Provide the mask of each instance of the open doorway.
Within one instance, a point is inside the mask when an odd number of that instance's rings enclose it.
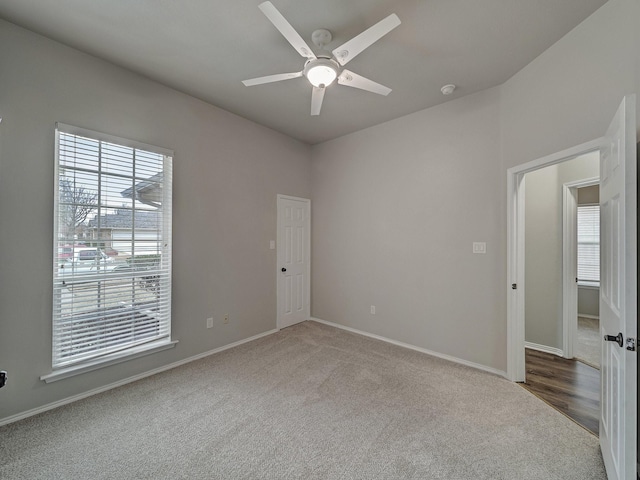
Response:
[[[567,339],[574,340],[577,323],[577,248],[576,244],[577,222],[578,186],[597,183],[599,172],[599,151],[574,156],[557,163],[526,173],[523,180],[525,203],[524,211],[525,273],[524,285],[525,291],[525,346],[568,358],[573,358],[574,353],[567,343]],[[574,329],[566,328],[569,322],[573,324]],[[572,202],[567,201],[568,192]]]
[[[600,355],[597,326],[594,336],[585,335],[593,332],[580,327],[590,327],[591,323],[579,320],[578,298],[581,292],[577,282],[584,283],[594,279],[592,274],[584,276],[584,267],[578,260],[578,251],[584,256],[584,245],[578,241],[580,198],[581,189],[593,186],[597,189],[600,164],[600,153],[596,151],[573,156],[524,174],[522,186],[525,200],[524,214],[525,272],[524,287],[525,361],[526,373],[523,386],[595,434],[598,433],[600,382],[599,371],[591,366],[575,364],[578,352],[593,354],[596,362]],[[589,343],[599,347],[597,351],[587,348]],[[595,251],[595,266],[598,266],[599,252]]]

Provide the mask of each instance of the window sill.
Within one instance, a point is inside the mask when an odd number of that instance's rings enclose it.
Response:
[[[599,284],[588,283],[584,283],[578,282],[578,287],[580,288],[597,290],[600,288]]]
[[[41,376],[40,379],[47,383],[50,383],[77,375],[120,363],[168,349],[172,348],[179,342],[176,340],[164,340],[146,344],[129,350],[125,352],[120,352],[97,359],[80,364],[58,369],[49,374]]]

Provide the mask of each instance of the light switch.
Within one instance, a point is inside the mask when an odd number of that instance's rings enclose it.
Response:
[[[275,249],[275,240],[270,240],[270,248],[271,250]]]
[[[485,254],[486,252],[486,243],[484,242],[473,242],[473,253],[476,254]]]

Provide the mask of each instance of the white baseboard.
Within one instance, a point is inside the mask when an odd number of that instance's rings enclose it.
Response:
[[[593,315],[584,314],[578,313],[577,316],[580,317],[591,319],[599,320],[599,316]]]
[[[310,320],[327,325],[345,330],[354,333],[382,341],[398,346],[420,352],[432,356],[467,366],[490,373],[505,377],[507,377],[507,372],[492,368],[487,366],[433,351],[385,337],[363,331],[314,317],[310,317]]]
[[[555,355],[560,357],[564,357],[564,353],[562,349],[551,347],[530,342],[525,342],[525,348],[527,348]]]
[[[217,348],[155,369],[100,387],[39,407],[11,416],[0,419],[0,426],[6,425],[59,407],[86,398],[142,379],[183,365],[255,340],[278,332],[280,329],[275,329]]]

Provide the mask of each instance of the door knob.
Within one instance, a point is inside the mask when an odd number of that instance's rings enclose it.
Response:
[[[622,333],[617,333],[619,334],[615,336],[609,335],[605,335],[604,338],[605,341],[612,341],[617,343],[621,348],[623,345],[623,341],[624,341]]]
[[[288,270],[284,267],[282,267],[281,270],[282,272],[286,272]]]

